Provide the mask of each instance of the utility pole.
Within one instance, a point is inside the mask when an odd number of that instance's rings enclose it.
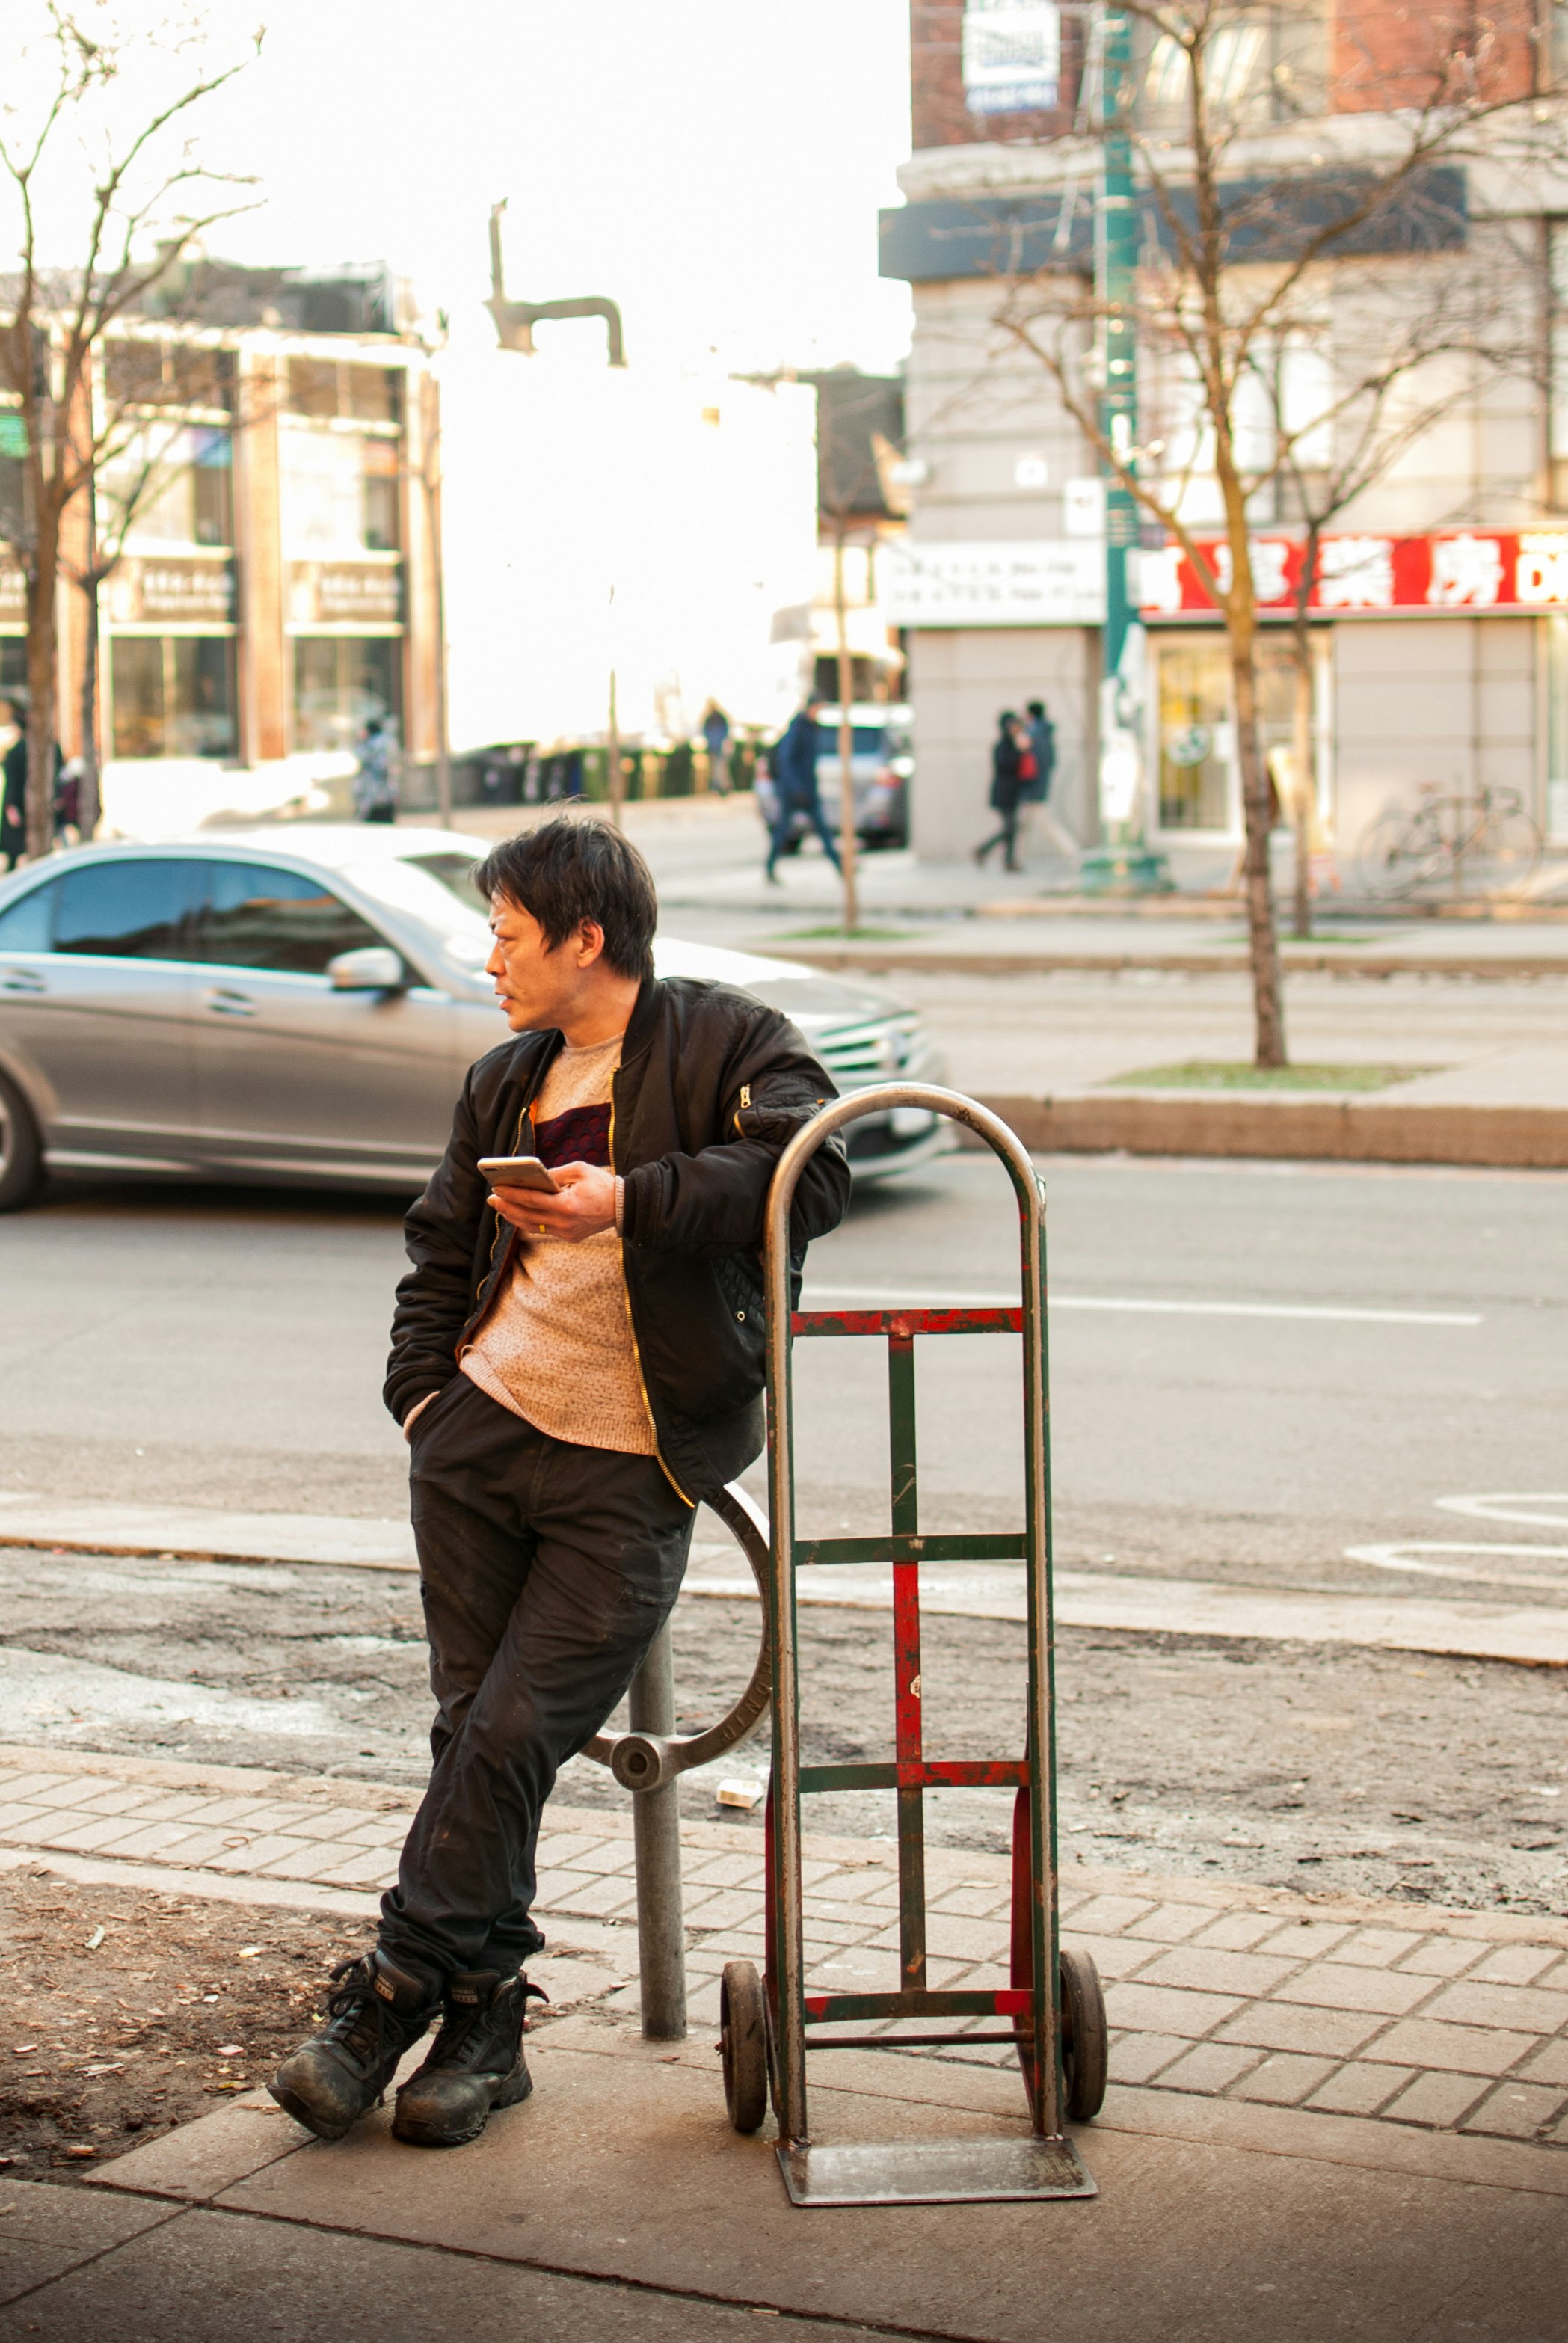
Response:
[[[849,644],[844,567],[846,528],[842,519],[836,525],[834,545],[834,589],[837,637],[837,669],[839,701],[839,741],[840,778],[839,840],[842,874],[842,926],[845,935],[854,936],[859,929],[857,808],[853,774],[852,661]]]
[[[1121,894],[1167,890],[1171,883],[1163,857],[1150,850],[1141,835],[1144,635],[1134,594],[1135,560],[1141,536],[1137,501],[1108,460],[1101,467],[1105,476],[1105,601],[1099,711],[1099,801],[1105,842],[1084,857],[1081,879],[1087,892]],[[1132,20],[1112,0],[1101,15],[1101,171],[1095,214],[1095,279],[1101,428],[1118,463],[1132,461],[1137,446],[1137,372],[1136,287],[1138,226],[1131,140],[1128,125],[1133,67]]]

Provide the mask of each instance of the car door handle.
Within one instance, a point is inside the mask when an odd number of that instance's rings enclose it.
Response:
[[[42,974],[29,970],[15,968],[0,969],[0,990],[15,994],[43,995],[48,990],[46,981]]]
[[[251,999],[242,993],[224,988],[216,988],[205,994],[205,1005],[216,1014],[236,1018],[247,1018],[256,1015],[256,1005]]]

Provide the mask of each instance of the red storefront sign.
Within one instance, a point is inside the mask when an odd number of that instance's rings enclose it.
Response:
[[[1394,613],[1525,612],[1568,606],[1568,530],[1454,531],[1415,538],[1364,534],[1325,535],[1320,541],[1317,575],[1307,606],[1315,613],[1349,618]],[[1145,618],[1216,615],[1189,556],[1175,545],[1141,553],[1141,601]],[[1257,609],[1288,613],[1293,608],[1306,554],[1301,540],[1264,535],[1250,540]],[[1226,541],[1208,539],[1198,544],[1223,588],[1230,579],[1230,550]]]

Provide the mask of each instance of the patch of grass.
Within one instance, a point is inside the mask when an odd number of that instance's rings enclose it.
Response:
[[[1249,1062],[1189,1061],[1174,1064],[1139,1070],[1112,1078],[1113,1086],[1269,1091],[1343,1091],[1363,1092],[1377,1091],[1444,1069],[1406,1064],[1295,1064],[1278,1069],[1261,1069]]]
[[[794,930],[781,931],[775,940],[908,940],[916,931],[886,927],[859,926],[848,932],[839,924],[826,924]]]

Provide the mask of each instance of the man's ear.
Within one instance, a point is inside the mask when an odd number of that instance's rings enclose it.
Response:
[[[595,920],[586,918],[579,922],[577,940],[578,965],[583,970],[598,961],[603,953],[605,940],[603,927]]]

